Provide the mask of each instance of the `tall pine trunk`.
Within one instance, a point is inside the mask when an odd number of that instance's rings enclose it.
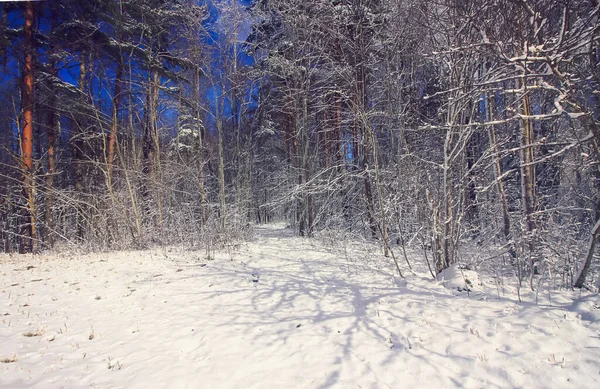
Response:
[[[199,174],[199,187],[201,203],[201,217],[202,225],[205,226],[207,221],[207,203],[205,187],[205,174],[204,169],[205,161],[205,157],[203,141],[204,134],[202,128],[201,111],[200,100],[201,96],[200,83],[200,69],[196,69],[194,76],[194,89],[196,93],[196,122],[198,134],[198,146],[199,160],[198,164]]]
[[[116,76],[115,80],[113,100],[112,117],[111,125],[108,142],[108,152],[106,160],[107,166],[107,185],[110,191],[112,191],[113,181],[113,171],[115,156],[115,149],[117,141],[118,129],[118,118],[120,107],[121,84],[121,80],[123,73],[123,64],[122,57],[120,54],[117,63]]]
[[[25,252],[37,251],[37,233],[35,223],[35,193],[33,165],[33,121],[34,93],[33,55],[34,55],[33,31],[35,19],[33,2],[28,1],[25,5],[24,24],[24,46],[25,50],[23,70],[22,97],[23,117],[21,147],[21,165],[23,173],[24,189],[24,195],[27,205],[24,220],[24,230],[20,251]]]
[[[56,60],[54,57],[54,48],[51,43],[50,52],[50,72],[51,78],[49,88],[49,96],[47,114],[47,132],[48,148],[47,152],[48,168],[46,179],[46,186],[45,219],[46,230],[45,235],[46,243],[51,249],[54,245],[54,238],[55,222],[53,213],[54,199],[54,184],[56,173],[56,157],[57,139],[60,135],[59,125],[59,121],[56,104],[57,103],[54,79],[58,74],[56,67]],[[57,19],[56,11],[53,11],[52,22],[52,28],[53,30]]]
[[[224,157],[224,149],[223,142],[224,138],[223,129],[223,119],[224,103],[225,97],[221,96],[216,104],[219,106],[217,114],[218,150],[218,173],[219,193],[220,215],[220,225],[221,231],[225,231],[227,209],[226,208],[225,176]]]

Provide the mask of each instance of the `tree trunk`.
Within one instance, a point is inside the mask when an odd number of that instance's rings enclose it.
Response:
[[[48,172],[46,178],[46,197],[45,210],[46,236],[47,245],[52,248],[54,245],[54,236],[55,224],[53,215],[54,195],[54,182],[56,174],[56,156],[57,138],[59,135],[59,123],[56,110],[56,105],[55,88],[51,80],[50,91],[50,96],[48,104],[49,105],[47,121],[47,127],[48,148],[47,152],[48,164]],[[55,66],[54,61],[51,61],[51,74],[55,74]]]
[[[151,97],[150,104],[150,130],[153,144],[151,162],[153,177],[155,181],[157,210],[158,212],[158,226],[161,227],[161,235],[164,216],[163,203],[162,171],[160,151],[160,139],[158,129],[158,110],[159,96],[160,78],[157,70],[153,70],[150,88]]]
[[[336,94],[336,99],[335,132],[333,137],[334,145],[334,164],[338,163],[345,160],[345,156],[341,156],[341,146],[342,142],[341,135],[341,96]]]
[[[370,136],[374,154],[374,160],[376,176],[375,175],[376,181],[377,193],[381,224],[380,232],[382,236],[384,251],[384,256],[387,257],[390,255],[390,251],[387,227],[387,222],[385,208],[383,202],[383,193],[382,189],[380,164],[379,149],[379,145],[377,137],[375,133],[372,129],[369,129]],[[396,261],[397,269],[402,277],[402,274]],[[396,260],[394,256],[394,262]]]
[[[46,233],[45,234],[47,245],[52,248],[54,247],[54,237],[55,223],[53,213],[54,197],[54,183],[56,172],[56,157],[57,139],[60,135],[60,130],[58,117],[56,109],[56,94],[54,82],[54,77],[57,77],[58,73],[56,67],[56,61],[54,57],[54,47],[50,46],[50,73],[51,77],[49,88],[49,94],[47,114],[47,130],[48,148],[47,152],[48,166],[48,170],[46,178],[46,191],[45,214]],[[52,29],[54,29],[57,17],[55,9],[54,8],[52,19]]]
[[[472,239],[476,239],[480,236],[481,228],[481,224],[479,214],[479,207],[475,181],[477,177],[474,171],[475,165],[479,156],[478,152],[480,140],[478,133],[474,133],[470,139],[466,142],[465,153],[465,157],[467,172],[465,192],[464,198],[465,214],[469,226]],[[464,123],[468,125],[470,123]]]
[[[2,33],[0,39],[0,59],[5,74],[6,73],[8,60],[8,50],[7,52],[8,41]],[[2,13],[0,20],[0,30],[4,31],[8,23],[8,5],[4,1],[0,6],[0,10]]]
[[[533,170],[533,145],[534,138],[532,121],[526,117],[530,115],[529,99],[527,90],[526,79],[523,78],[522,83],[524,96],[522,100],[524,117],[521,121],[520,154],[521,191],[522,205],[522,210],[524,219],[524,234],[525,244],[528,249],[530,271],[532,275],[534,274],[535,258],[534,252],[535,248],[533,235],[535,227],[535,223],[533,218],[535,199],[535,180]]]
[[[75,189],[81,201],[83,198],[83,194],[84,186],[83,182],[84,176],[84,159],[83,146],[84,148],[83,136],[85,132],[85,119],[79,117],[76,124],[77,126],[77,132],[73,143],[75,150],[74,154],[75,162]],[[82,96],[85,95],[85,83],[87,70],[86,59],[86,53],[82,53],[80,56],[79,74],[78,87]],[[85,207],[82,200],[82,204],[77,207],[76,220],[77,236],[80,240],[84,238],[84,211]]]
[[[220,110],[217,114],[218,149],[218,156],[219,192],[220,214],[220,227],[222,231],[224,231],[226,222],[226,215],[227,211],[226,206],[225,177],[224,157],[223,136],[223,103],[224,97],[220,97],[221,102],[217,102],[218,105],[221,105]]]
[[[34,53],[33,30],[35,19],[33,2],[29,1],[25,4],[24,27],[24,46],[25,50],[23,72],[22,95],[23,118],[21,146],[21,163],[23,172],[24,186],[24,195],[27,204],[24,221],[25,231],[23,235],[21,247],[21,252],[33,252],[37,251],[37,233],[35,223],[35,194],[33,164],[33,120],[34,90],[33,57]]]
[[[443,203],[442,207],[443,213],[440,221],[442,233],[440,247],[442,251],[439,260],[442,262],[437,264],[437,268],[438,272],[449,267],[453,262],[452,238],[453,234],[453,203],[454,199],[452,173],[452,159],[450,155],[452,148],[454,134],[452,128],[447,131],[444,147],[443,182]]]
[[[162,208],[162,188],[160,187],[161,177],[159,138],[157,123],[158,113],[159,76],[157,70],[153,69],[148,76],[146,96],[145,121],[143,140],[143,176],[142,195],[144,199],[144,206],[146,215],[152,215],[149,219],[158,226],[162,226],[163,211]],[[154,213],[152,211],[152,195],[157,196],[154,198],[158,218],[153,217]]]
[[[196,123],[198,134],[198,146],[199,160],[198,164],[199,176],[199,187],[201,202],[201,216],[202,226],[206,225],[207,219],[207,203],[205,187],[205,178],[204,167],[205,161],[203,139],[204,134],[202,130],[201,109],[200,102],[201,97],[200,84],[200,69],[195,69],[194,80],[194,89],[196,93]]]
[[[495,126],[492,124],[488,129],[488,136],[491,149],[494,156],[494,175],[496,186],[502,209],[503,221],[503,234],[509,246],[509,253],[512,258],[516,258],[516,252],[514,248],[514,244],[511,233],[511,228],[510,217],[507,198],[502,177],[502,172],[501,159],[499,155]],[[494,107],[491,99],[487,100],[488,112],[488,117],[490,122],[493,122],[494,118],[493,117]]]
[[[592,230],[590,240],[589,246],[584,265],[578,276],[578,277],[573,287],[579,288],[583,287],[592,262],[598,237],[600,233],[600,220],[598,220]]]
[[[110,191],[112,191],[113,181],[113,166],[115,158],[115,147],[117,142],[118,128],[118,118],[120,106],[121,84],[121,80],[123,73],[123,68],[122,57],[120,56],[117,62],[116,76],[115,81],[113,100],[112,119],[108,142],[108,152],[106,161],[107,165],[107,185]]]
[[[310,163],[309,159],[310,139],[308,132],[308,91],[305,91],[302,102],[302,129],[301,127],[302,135],[301,134],[303,151],[302,162],[302,169],[304,173],[304,183],[308,184],[310,177]],[[308,192],[305,196],[305,202],[306,222],[302,235],[312,236],[314,219],[313,221],[313,200],[311,192],[310,194],[311,187],[310,189],[307,184],[306,189]]]

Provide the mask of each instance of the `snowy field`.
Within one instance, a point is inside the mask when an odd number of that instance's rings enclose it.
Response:
[[[499,297],[493,281],[483,279],[484,286],[468,294],[451,288],[451,284],[433,280],[426,272],[408,273],[405,281],[393,275],[389,260],[374,252],[291,237],[281,226],[257,228],[256,241],[216,253],[215,260],[206,260],[204,252],[190,252],[179,249],[85,255],[33,256],[0,256],[0,388],[449,388],[600,388],[600,301],[597,295],[582,295],[578,292],[539,296],[539,301],[516,302],[516,295],[506,284]]]

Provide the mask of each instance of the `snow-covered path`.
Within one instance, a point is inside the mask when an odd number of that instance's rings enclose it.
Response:
[[[523,304],[493,297],[459,295],[424,276],[410,275],[405,283],[392,276],[386,259],[373,254],[367,261],[361,252],[337,250],[289,236],[279,227],[258,228],[257,241],[217,255],[214,261],[206,261],[201,253],[161,250],[76,256],[0,257],[0,365],[0,388],[415,388],[600,388],[600,334],[598,327],[559,307]]]

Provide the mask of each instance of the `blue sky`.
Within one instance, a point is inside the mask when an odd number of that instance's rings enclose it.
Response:
[[[251,31],[252,24],[248,13],[243,10],[252,4],[253,0],[198,0],[198,4],[206,4],[209,14],[204,26],[211,30],[210,40],[206,41],[208,48],[212,48],[212,63],[205,70],[213,76],[219,77],[222,73],[221,65],[224,59],[232,55],[233,47],[224,45],[224,41],[232,31],[227,31],[234,23],[236,26],[236,47],[238,54],[238,67],[251,66],[255,60],[240,49]],[[93,93],[97,99],[98,108],[102,110],[105,115],[110,116],[112,94],[114,89],[115,65],[109,58],[101,61],[101,72],[94,74],[91,80]],[[7,85],[20,79],[20,64],[22,60],[19,47],[22,45],[18,42],[13,42],[16,51],[8,56],[8,61],[5,70],[1,68],[0,84]],[[79,53],[73,53],[74,57],[68,56],[58,63],[60,80],[75,86],[79,77]],[[23,13],[20,7],[10,11],[8,17],[8,26],[17,29],[23,28]],[[163,108],[163,124],[169,126],[174,125],[177,114],[176,108]],[[208,104],[214,106],[215,96],[221,93],[220,87],[212,88],[208,87],[205,96]],[[37,27],[42,33],[50,32],[49,14],[39,19]],[[231,20],[224,21],[228,16],[222,10],[228,6],[237,8],[237,18],[233,24]],[[38,60],[42,63],[49,63],[43,48],[38,48]],[[224,115],[231,115],[230,103],[226,101]],[[252,87],[248,86],[245,99],[249,104],[249,97],[252,93]],[[143,102],[143,90],[139,90],[135,98]],[[211,126],[211,120],[207,117],[206,125]],[[144,72],[139,67],[136,72]],[[163,85],[169,81],[162,79]]]

